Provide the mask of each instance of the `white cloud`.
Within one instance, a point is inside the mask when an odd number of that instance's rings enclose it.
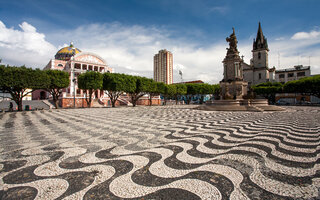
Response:
[[[291,39],[296,40],[311,39],[319,38],[320,36],[320,31],[314,31],[316,30],[309,32],[299,32],[294,34],[291,38]]]
[[[43,63],[47,63],[52,55],[56,52],[56,48],[51,44],[45,40],[45,35],[41,33],[37,32],[36,28],[26,22],[21,23],[19,26],[21,30],[17,30],[13,28],[7,28],[4,23],[0,20],[0,54],[4,62],[12,63],[15,65],[21,65],[25,64],[30,67],[42,67]]]
[[[224,6],[214,6],[216,7],[211,7],[209,10],[209,12],[218,12],[222,14],[224,14],[230,9],[228,7]]]
[[[206,48],[198,48],[199,45],[189,41],[185,41],[181,39],[172,39],[170,31],[161,28],[137,26],[125,26],[118,23],[110,24],[95,24],[79,27],[74,30],[70,30],[63,32],[59,31],[59,33],[49,35],[58,41],[65,42],[65,38],[73,40],[76,47],[83,51],[87,51],[96,53],[104,58],[110,66],[114,68],[116,72],[133,74],[136,73],[152,78],[153,74],[153,56],[161,49],[167,49],[173,53],[174,67],[174,82],[180,81],[179,70],[183,70],[183,80],[194,80],[202,78],[197,74],[206,73],[206,81],[217,82],[222,79],[222,67],[221,62],[224,56],[227,43],[222,45],[214,44]]]
[[[75,46],[81,50],[96,53],[102,57],[107,61],[108,65],[114,68],[115,72],[145,76],[151,78],[153,75],[153,56],[161,49],[167,49],[173,53],[174,67],[174,82],[181,81],[179,70],[183,72],[183,81],[200,80],[211,83],[218,83],[222,78],[222,60],[224,59],[228,45],[222,37],[220,42],[202,45],[192,41],[177,38],[173,38],[170,31],[161,27],[160,28],[139,26],[126,26],[119,23],[84,25],[72,30],[60,30],[46,35],[51,41],[55,41],[55,46],[46,41],[44,34],[37,32],[36,28],[26,22],[20,24],[21,30],[15,30],[12,28],[6,28],[4,24],[0,21],[0,54],[4,62],[12,65],[25,64],[28,66],[44,67],[55,54],[58,49],[73,41]],[[287,67],[291,67],[298,64],[308,65],[310,57],[313,74],[320,73],[320,49],[307,49],[311,46],[320,42],[320,38],[313,40],[297,40],[285,39],[290,37],[284,36],[279,40],[269,40],[269,67],[278,66],[278,51],[280,54],[281,68]],[[240,55],[244,55],[245,62],[250,63],[252,46],[252,39],[246,40],[239,40],[238,47]],[[267,38],[272,36],[265,35]]]

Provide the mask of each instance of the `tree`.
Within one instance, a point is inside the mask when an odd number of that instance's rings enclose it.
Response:
[[[136,105],[138,100],[147,93],[148,89],[148,83],[150,82],[148,78],[137,76],[133,76],[127,75],[128,77],[128,84],[132,84],[132,86],[130,86],[126,92],[129,93],[129,94],[131,98],[131,102],[134,108]]]
[[[147,91],[146,91],[149,95],[149,106],[153,105],[152,104],[152,97],[157,96],[161,94],[164,94],[165,90],[165,84],[161,82],[156,82],[152,79],[149,79],[147,85]]]
[[[309,94],[313,95],[319,98],[320,98],[320,75],[315,75],[317,76],[310,77],[310,78],[306,80],[302,80],[306,82],[305,84],[308,84],[308,90]]]
[[[15,101],[18,106],[18,110],[22,112],[22,99],[27,95],[37,89],[46,88],[49,84],[49,80],[47,74],[40,70],[36,69],[26,68],[25,66],[19,67],[12,66],[8,66],[0,65],[0,89],[4,92],[10,93],[11,97],[10,98]]]
[[[284,91],[288,93],[300,93],[306,95],[312,95],[316,96],[320,98],[320,75],[315,75],[317,76],[307,77],[303,78],[298,80],[292,81],[287,82],[284,86]]]
[[[174,97],[176,93],[176,86],[175,84],[171,84],[169,85],[165,85],[164,96],[164,100],[166,105],[168,99]]]
[[[204,96],[209,94],[213,94],[214,90],[213,86],[209,84],[205,83],[201,84],[199,84],[199,93],[201,96],[200,100],[200,104],[202,104],[204,101]]]
[[[91,107],[92,98],[92,94],[97,90],[102,88],[103,84],[103,76],[101,73],[93,71],[88,71],[78,76],[78,86],[79,88],[84,90],[86,94],[86,101],[89,108]]]
[[[149,106],[152,106],[152,97],[157,95],[158,94],[157,91],[157,82],[156,82],[152,79],[148,79],[147,84],[146,91],[149,95]]]
[[[118,98],[122,95],[124,91],[126,91],[131,90],[127,88],[130,87],[134,87],[133,86],[127,83],[128,78],[126,77],[129,75],[114,73],[105,73],[103,76],[103,89],[106,90],[107,90],[107,94],[109,97],[111,101],[112,107],[115,107],[115,104]]]
[[[178,103],[178,99],[182,96],[187,94],[187,86],[184,84],[176,84],[176,93],[175,91],[176,106]]]
[[[265,98],[267,98],[269,103],[272,104],[276,103],[275,102],[275,97],[276,93],[278,93],[282,92],[282,88],[283,86],[281,83],[277,82],[274,83],[268,82],[264,83],[263,83],[253,86],[252,88],[255,93],[264,97]]]
[[[212,84],[213,90],[214,99],[219,100],[220,99],[220,95],[221,89],[220,84],[214,84],[213,86]]]
[[[68,73],[63,71],[57,70],[46,70],[45,72],[47,75],[49,79],[49,86],[45,88],[43,88],[51,94],[56,108],[58,109],[59,105],[58,106],[58,101],[62,93],[62,89],[68,87],[70,82],[69,75]]]
[[[186,83],[187,89],[187,104],[191,104],[190,103],[194,96],[200,93],[200,86],[201,88],[200,84],[192,83],[188,83],[187,85]]]

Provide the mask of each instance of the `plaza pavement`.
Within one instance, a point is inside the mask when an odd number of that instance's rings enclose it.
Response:
[[[0,199],[269,199],[319,199],[320,177],[320,107],[288,107],[284,112],[224,112],[195,110],[193,106],[177,106],[102,108],[53,110],[5,113],[0,115]]]

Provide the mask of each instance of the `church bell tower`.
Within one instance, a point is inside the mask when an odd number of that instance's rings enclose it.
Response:
[[[263,34],[260,22],[259,21],[259,25],[257,35],[253,42],[253,48],[252,52],[253,54],[252,65],[256,68],[261,68],[268,69],[268,52],[269,52],[267,40]]]

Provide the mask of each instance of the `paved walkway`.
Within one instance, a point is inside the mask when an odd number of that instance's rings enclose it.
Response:
[[[72,109],[6,113],[0,116],[0,199],[150,199],[315,199],[319,198],[320,178],[320,107],[289,107],[283,112],[222,112],[194,110],[192,106],[163,106],[157,107]]]
[[[29,105],[29,109],[34,109],[32,110],[39,109],[49,109],[49,106],[45,104],[42,100],[24,100],[23,102],[22,100],[23,110],[25,110],[25,106]],[[16,110],[17,110],[17,105],[13,100],[11,101],[0,101],[0,110],[8,111],[10,106],[10,102],[14,103],[13,104],[13,109]]]

